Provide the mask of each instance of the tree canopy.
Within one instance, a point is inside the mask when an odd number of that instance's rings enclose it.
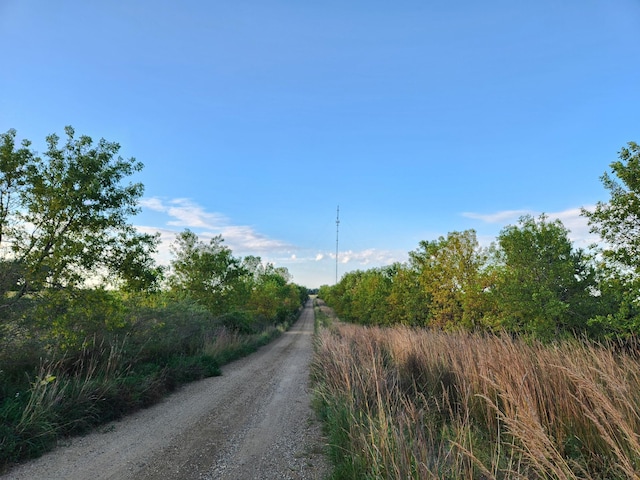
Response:
[[[634,142],[629,142],[627,147],[623,147],[619,153],[619,160],[610,163],[611,172],[617,179],[605,172],[601,178],[604,187],[609,191],[610,197],[608,202],[598,202],[593,212],[583,208],[583,213],[588,219],[592,233],[597,233],[607,244],[603,251],[605,258],[633,271],[640,275],[640,145]]]
[[[143,185],[126,180],[144,167],[133,158],[125,159],[118,155],[120,148],[119,144],[101,139],[96,143],[86,135],[76,137],[74,129],[68,125],[65,129],[66,139],[61,146],[59,136],[52,134],[46,138],[47,150],[40,156],[30,149],[31,142],[23,141],[20,149],[15,146],[16,130],[10,130],[0,137],[0,249],[5,267],[10,265],[11,278],[15,278],[17,297],[47,287],[57,288],[81,285],[100,274],[118,279],[130,288],[145,289],[155,285],[161,273],[150,257],[157,247],[157,236],[139,233],[129,222],[129,217],[138,213],[138,202],[143,193]]]
[[[588,306],[594,307],[595,278],[593,269],[588,263],[587,258],[581,250],[575,250],[568,236],[568,231],[559,220],[549,221],[545,214],[536,219],[531,216],[522,217],[518,225],[504,228],[498,238],[497,262],[500,269],[492,295],[496,297],[499,304],[499,323],[513,330],[536,334],[540,336],[553,335],[565,329],[584,330],[590,312]]]

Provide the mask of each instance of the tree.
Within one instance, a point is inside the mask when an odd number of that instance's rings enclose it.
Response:
[[[605,312],[593,318],[591,323],[602,330],[605,335],[638,335],[640,331],[640,267],[640,145],[630,141],[619,153],[619,160],[610,163],[611,173],[617,180],[605,171],[601,178],[604,187],[609,191],[610,197],[609,202],[598,202],[593,212],[582,208],[582,214],[587,217],[591,232],[598,234],[606,244],[598,250],[601,255],[602,263],[599,267],[599,289],[603,303],[607,305]]]
[[[300,305],[300,299],[298,293],[292,289],[293,285],[289,283],[291,276],[285,267],[276,267],[270,263],[265,264],[267,265],[262,265],[255,278],[247,306],[257,319],[265,321],[284,321],[288,315]],[[256,258],[260,257],[250,257],[250,259]]]
[[[16,150],[15,138],[17,130],[12,129],[0,135],[0,249],[0,286],[0,295],[4,296],[7,291],[16,290],[21,276],[21,265],[10,255],[11,247],[11,239],[15,237],[20,196],[26,182],[26,168],[33,159],[33,155],[29,149],[29,141],[24,141],[21,148]]]
[[[601,178],[604,186],[610,193],[610,199],[608,203],[598,202],[593,212],[582,208],[583,215],[587,217],[591,233],[597,233],[609,246],[603,249],[604,257],[624,268],[633,270],[636,274],[640,274],[640,147],[637,143],[629,142],[627,148],[622,148],[619,154],[619,160],[610,164],[613,173],[621,182],[616,181],[606,171]]]
[[[480,319],[480,314],[469,307],[475,303],[475,298],[482,293],[481,271],[486,261],[486,256],[478,244],[474,229],[465,231],[449,233],[446,238],[442,237],[435,241],[421,241],[417,250],[410,252],[410,265],[418,274],[418,279],[425,301],[424,308],[428,310],[429,324],[437,327],[474,326]]]
[[[392,283],[388,297],[385,302],[388,304],[388,311],[387,316],[390,323],[408,325],[422,326],[428,324],[428,310],[429,300],[427,295],[421,287],[420,282],[420,276],[418,270],[406,264],[396,263],[388,267],[392,279]]]
[[[30,142],[26,140],[22,142],[22,148],[16,150],[15,145],[16,129],[10,129],[9,131],[0,135],[0,247],[6,242],[7,236],[12,237],[12,230],[15,226],[16,215],[19,210],[20,195],[26,183],[27,168],[33,161],[33,155],[29,148]]]
[[[501,325],[513,331],[533,334],[542,337],[550,337],[561,331],[577,331],[585,328],[595,300],[593,294],[595,287],[594,272],[582,250],[574,251],[566,229],[560,220],[550,221],[542,214],[537,220],[530,216],[523,216],[516,227],[512,225],[503,229],[498,238],[499,248],[497,255],[500,266],[500,273],[492,293],[497,302]]]
[[[156,250],[158,240],[156,236],[138,233],[128,221],[128,217],[139,212],[138,202],[143,193],[142,183],[124,183],[125,179],[142,169],[144,165],[133,158],[124,159],[118,155],[120,145],[101,139],[96,145],[88,135],[76,138],[74,128],[67,126],[65,130],[67,138],[63,146],[59,145],[60,139],[55,133],[46,138],[47,149],[42,157],[36,156],[28,148],[30,144],[25,140],[21,149],[15,150],[15,131],[11,130],[2,136],[0,159],[1,178],[0,183],[2,235],[0,241],[10,246],[11,253],[2,253],[20,266],[21,277],[17,298],[31,291],[49,287],[73,287],[83,284],[87,278],[95,278],[101,271],[111,276],[122,278],[132,287],[144,288],[157,281],[159,271],[152,268],[151,254]]]
[[[392,318],[389,314],[389,304],[388,300],[391,290],[394,274],[395,273],[393,267],[383,267],[366,270],[360,273],[351,296],[352,300],[352,315],[354,315],[359,323],[377,325],[386,325],[390,323]]]
[[[195,233],[187,229],[179,234],[171,250],[175,257],[171,262],[171,275],[169,279],[170,285],[174,290],[183,292],[192,297],[201,304],[217,315],[229,312],[233,304],[232,300],[237,289],[242,284],[248,273],[242,266],[241,261],[233,257],[230,249],[223,245],[224,239],[219,235],[212,238],[208,244],[199,240]]]

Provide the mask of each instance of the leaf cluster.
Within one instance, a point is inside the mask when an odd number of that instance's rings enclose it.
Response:
[[[0,136],[0,252],[3,261],[1,277],[4,290],[11,289],[16,291],[16,298],[47,288],[63,288],[80,286],[102,274],[106,277],[115,278],[129,288],[148,289],[157,284],[162,271],[150,259],[158,244],[157,236],[139,233],[129,222],[129,217],[139,212],[138,202],[144,191],[143,184],[127,180],[143,168],[143,164],[133,158],[126,159],[119,156],[120,144],[101,139],[96,143],[87,135],[77,137],[73,128],[69,126],[65,128],[66,139],[62,141],[55,133],[46,138],[47,149],[41,156],[30,148],[31,142],[24,140],[20,148],[16,147],[16,130],[10,130]]]

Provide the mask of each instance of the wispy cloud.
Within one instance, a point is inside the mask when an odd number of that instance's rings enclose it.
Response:
[[[201,207],[189,199],[183,198],[174,199],[164,202],[160,198],[152,197],[154,198],[143,199],[140,203],[142,207],[159,212],[165,213],[174,220],[168,220],[167,225],[172,226],[190,228],[199,228],[216,229],[228,223],[228,220],[223,214],[207,212]]]
[[[338,262],[341,264],[349,264],[353,263],[364,266],[378,266],[389,265],[393,263],[406,261],[408,255],[404,252],[400,252],[391,250],[381,250],[373,248],[365,249],[366,250],[356,251],[350,250],[339,252],[338,257]],[[329,253],[329,257],[335,261],[336,256],[335,253]]]
[[[218,231],[229,245],[234,245],[243,251],[247,250],[252,251],[264,252],[269,251],[279,251],[294,248],[291,244],[280,240],[270,238],[255,231],[252,227],[246,226],[225,226]]]
[[[600,240],[599,236],[589,232],[590,227],[589,227],[587,218],[581,215],[581,208],[574,208],[548,214],[549,218],[554,219],[558,218],[570,232],[569,237],[577,247],[585,248],[592,244],[599,242]],[[586,206],[585,210],[592,210],[596,206]]]
[[[516,221],[522,216],[529,214],[534,214],[535,212],[528,210],[506,210],[488,214],[484,214],[471,212],[462,212],[463,217],[480,220],[487,223],[503,223],[512,221]]]
[[[253,227],[244,225],[233,225],[228,217],[216,212],[209,212],[201,206],[187,198],[180,198],[168,200],[153,197],[144,199],[139,203],[143,208],[162,213],[167,214],[166,228],[155,230],[161,232],[161,237],[163,244],[173,242],[178,231],[170,227],[179,227],[192,229],[204,242],[217,235],[222,235],[226,245],[235,253],[263,253],[280,252],[296,248],[287,242],[271,238],[256,231]],[[138,227],[142,231],[151,230],[151,227]]]
[[[521,216],[526,215],[530,215],[537,217],[543,213],[551,220],[559,219],[569,231],[569,238],[578,247],[584,248],[600,240],[596,235],[590,233],[587,219],[582,214],[582,208],[571,208],[565,210],[554,212],[539,212],[531,210],[507,210],[486,214],[467,212],[461,214],[465,217],[480,220],[486,223],[507,225],[516,223]],[[585,209],[590,210],[595,206],[586,206]]]

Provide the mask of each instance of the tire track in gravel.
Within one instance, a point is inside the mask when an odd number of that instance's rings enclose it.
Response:
[[[86,480],[237,479],[322,479],[331,471],[324,455],[321,428],[310,407],[309,364],[311,360],[314,314],[311,300],[309,300],[296,323],[277,339],[253,354],[223,367],[223,375],[187,385],[157,405],[110,424],[87,436],[74,438],[39,459],[15,468],[2,477],[8,479]]]

